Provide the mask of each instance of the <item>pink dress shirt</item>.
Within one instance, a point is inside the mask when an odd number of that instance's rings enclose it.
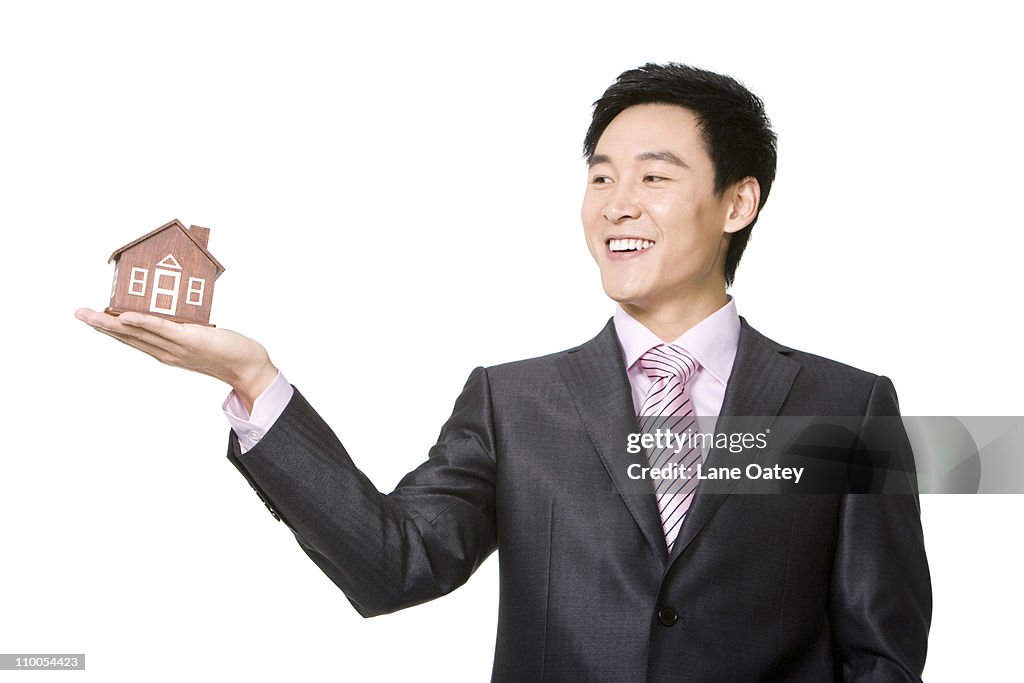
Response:
[[[693,355],[700,365],[688,385],[696,416],[709,419],[700,421],[701,431],[713,432],[715,420],[721,411],[726,388],[736,356],[740,331],[740,323],[734,299],[730,296],[724,306],[685,332],[672,342]],[[617,305],[613,318],[631,388],[634,407],[638,414],[645,398],[653,382],[641,368],[639,360],[648,350],[665,342]]]
[[[710,418],[710,423],[700,419],[700,431],[714,431],[714,420],[720,412],[738,346],[740,323],[734,300],[730,296],[727,304],[673,341],[694,356],[701,364],[690,383],[691,398],[698,418]],[[274,424],[292,397],[294,390],[280,371],[269,387],[256,400],[250,416],[233,390],[222,404],[222,410],[238,438],[242,454],[254,447]],[[639,359],[650,348],[666,343],[617,305],[613,319],[632,391],[633,404],[638,413],[652,382],[639,366]]]
[[[251,416],[246,410],[236,393],[232,390],[222,405],[222,410],[238,438],[241,452],[244,453],[256,445],[273,425],[291,400],[294,390],[283,374],[279,371],[272,384],[255,400]]]

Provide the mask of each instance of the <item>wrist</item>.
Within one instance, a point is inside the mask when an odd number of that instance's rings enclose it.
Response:
[[[239,398],[247,412],[251,415],[256,400],[274,382],[279,370],[267,359],[264,363],[246,370],[229,383]]]

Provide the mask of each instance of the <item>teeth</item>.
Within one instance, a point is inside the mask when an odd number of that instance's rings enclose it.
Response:
[[[609,247],[612,252],[620,252],[644,250],[650,248],[654,244],[652,241],[640,239],[611,239],[609,242]]]

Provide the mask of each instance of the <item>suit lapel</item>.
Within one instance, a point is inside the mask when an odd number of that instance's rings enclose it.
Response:
[[[613,321],[609,320],[606,326],[593,340],[567,352],[555,361],[584,425],[610,477],[637,524],[655,551],[667,558],[666,547],[656,502],[653,495],[643,495],[634,481],[631,486],[626,476],[628,465],[635,463],[646,467],[646,457],[643,452],[631,455],[626,452],[627,434],[639,431],[629,385]]]
[[[645,453],[627,454],[625,447],[629,433],[639,431],[627,376],[613,322],[609,320],[604,329],[593,339],[557,358],[556,365],[585,427],[609,475],[634,519],[651,546],[671,563],[692,541],[735,485],[732,481],[724,489],[724,493],[702,493],[700,486],[673,549],[672,557],[668,558],[660,518],[653,493],[641,495],[637,484],[624,477],[629,464],[648,465]],[[742,323],[737,352],[715,432],[728,434],[762,430],[777,416],[799,370],[799,363],[785,356],[787,349],[762,336],[741,318]],[[708,466],[745,468],[755,456],[753,448],[737,454],[716,447],[704,459]]]
[[[784,355],[788,350],[767,339],[753,329],[741,318],[741,329],[737,353],[716,427],[716,434],[727,434],[763,431],[778,414],[789,392],[800,366],[798,362]],[[670,563],[688,546],[735,486],[735,480],[718,488],[722,493],[702,493],[700,485],[675,543]],[[732,453],[727,449],[713,448],[704,460],[708,466],[745,468],[753,459],[757,450],[749,448],[739,453]]]

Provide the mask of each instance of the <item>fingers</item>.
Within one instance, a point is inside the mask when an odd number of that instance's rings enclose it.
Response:
[[[125,325],[144,330],[180,345],[186,342],[186,330],[184,325],[158,317],[132,312],[126,312],[119,316],[120,321]]]
[[[149,348],[161,350],[180,357],[184,347],[177,341],[184,336],[183,325],[155,317],[136,313],[126,313],[116,316],[80,308],[75,314],[77,318],[99,331],[107,333],[130,345],[129,339],[137,340]],[[143,347],[136,347],[149,353]]]
[[[141,351],[154,358],[160,362],[169,365],[178,365],[178,358],[167,350],[144,341],[137,338],[124,335],[108,330],[97,327],[95,329],[100,332],[115,339],[124,344]]]

